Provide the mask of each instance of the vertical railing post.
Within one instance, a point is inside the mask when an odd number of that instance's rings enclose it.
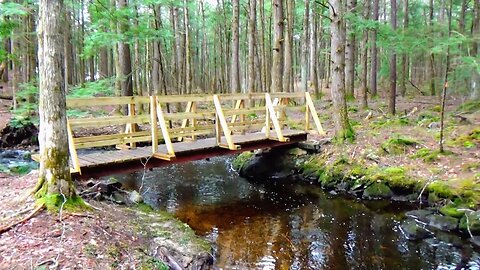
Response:
[[[157,103],[156,100],[156,96],[152,95],[154,96],[150,96],[150,122],[151,128],[152,148],[152,154],[153,154],[157,153],[158,149],[158,131],[156,107]]]

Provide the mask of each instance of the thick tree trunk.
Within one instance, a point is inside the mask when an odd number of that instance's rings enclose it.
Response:
[[[371,96],[373,97],[377,96],[377,83],[378,63],[378,59],[377,38],[377,34],[378,30],[375,28],[372,32],[372,36],[371,63],[370,85]],[[379,0],[373,0],[373,19],[378,22],[379,18]]]
[[[472,25],[472,36],[480,37],[480,0],[474,0],[473,18],[474,18]],[[472,91],[471,98],[478,100],[480,99],[480,74],[477,69],[473,71],[472,82]],[[480,58],[480,41],[476,40],[473,40],[472,45],[472,55],[477,57],[477,59]]]
[[[284,39],[283,32],[284,28],[283,15],[283,0],[273,0],[274,36],[272,63],[272,77],[271,92],[283,92],[283,83],[282,79],[283,73],[283,51]]]
[[[429,57],[427,66],[428,68],[427,73],[430,93],[432,96],[435,95],[435,87],[436,89],[435,82],[435,72],[434,63],[435,61],[433,52],[431,52]],[[433,19],[434,13],[433,4],[433,0],[429,0],[429,25],[431,29],[430,30],[433,36]]]
[[[310,8],[309,3],[310,5],[310,0],[305,0],[305,8],[304,12],[303,29],[302,45],[301,60],[301,78],[302,90],[306,92],[308,89],[308,50],[309,32]]]
[[[348,119],[347,107],[345,91],[345,73],[344,69],[345,65],[345,41],[346,35],[342,19],[343,17],[343,5],[341,0],[332,0],[330,8],[330,18],[332,19],[331,26],[331,51],[332,75],[331,73],[332,80],[331,91],[334,109],[333,118],[335,126],[335,137],[340,141],[347,139],[353,139],[354,135]]]
[[[132,65],[130,47],[128,43],[121,41],[118,44],[118,55],[119,63],[121,74],[121,78],[120,83],[122,96],[133,96],[132,69]],[[128,30],[128,23],[124,21],[118,23],[118,33],[126,33]],[[119,9],[125,9],[128,5],[126,0],[118,0],[118,5]],[[124,109],[124,114],[127,114],[126,107]],[[128,21],[127,17],[124,19]]]
[[[99,79],[104,79],[110,76],[109,72],[109,68],[108,55],[109,52],[107,48],[104,47],[100,49],[99,55],[99,59],[98,63],[99,67]]]
[[[396,69],[396,53],[394,48],[393,47],[393,52],[391,52],[390,61],[390,79],[389,102],[389,112],[393,115],[395,114],[396,104],[396,76],[397,78]],[[396,0],[391,0],[391,25],[394,31],[396,30],[397,26],[397,11]]]
[[[233,9],[232,32],[232,50],[231,54],[232,60],[231,74],[230,78],[231,84],[231,93],[240,93],[241,89],[240,82],[240,73],[239,50],[239,12],[240,8],[239,5],[239,0],[232,0]]]
[[[39,17],[38,34],[39,48],[38,52],[39,64],[39,83],[40,91],[39,110],[40,130],[39,134],[40,156],[39,185],[38,196],[49,195],[54,195],[63,199],[63,194],[68,198],[75,196],[75,192],[71,178],[69,168],[69,158],[66,113],[66,100],[65,85],[63,75],[64,62],[63,47],[63,38],[62,34],[63,22],[62,18],[63,4],[63,0],[39,0]]]
[[[352,28],[352,23],[348,20],[346,21],[347,33],[347,37],[345,51],[345,62],[346,60],[345,73],[346,93],[348,98],[354,98],[354,82],[355,76],[356,44],[356,36],[355,32]],[[355,13],[356,4],[356,0],[347,0],[347,12],[351,13]]]
[[[293,92],[293,41],[294,19],[294,12],[295,8],[294,7],[295,3],[294,0],[286,0],[287,10],[287,24],[285,41],[284,60],[284,66],[283,87],[285,92]]]

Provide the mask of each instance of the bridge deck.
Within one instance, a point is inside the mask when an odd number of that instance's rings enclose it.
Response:
[[[266,138],[265,134],[260,132],[241,135],[233,135],[234,142],[242,148],[237,151],[234,151],[219,147],[215,138],[209,138],[192,141],[179,142],[173,143],[176,155],[175,161],[180,162],[229,154],[261,148],[274,147],[283,145],[294,144],[307,138],[308,133],[301,130],[282,130],[283,135],[291,139],[286,143]],[[146,165],[147,159],[152,156],[152,149],[150,145],[133,149],[115,150],[101,150],[93,152],[89,151],[82,153],[78,152],[78,158],[82,172],[86,177],[99,176],[112,173],[113,169],[125,171],[138,169]],[[156,167],[170,164],[172,162],[153,158],[148,161],[148,167]],[[166,145],[159,145],[158,154],[166,151]],[[108,169],[108,173],[104,173],[101,168]],[[226,141],[223,137],[221,141]],[[122,164],[119,168],[118,164]]]

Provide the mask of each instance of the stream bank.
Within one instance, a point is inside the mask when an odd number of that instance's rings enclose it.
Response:
[[[411,176],[407,168],[400,166],[382,166],[364,163],[364,159],[360,158],[354,159],[344,155],[332,155],[331,150],[337,147],[323,143],[323,153],[309,154],[306,150],[298,148],[288,149],[267,149],[263,151],[245,152],[239,155],[233,162],[234,169],[238,171],[241,176],[254,181],[265,179],[271,182],[286,178],[311,183],[317,185],[332,195],[341,195],[368,201],[375,200],[389,200],[403,203],[412,208],[420,208],[405,213],[406,218],[399,227],[408,239],[415,240],[434,237],[438,231],[458,233],[470,239],[473,244],[480,247],[480,194],[476,191],[480,191],[479,177],[461,180],[463,185],[455,185],[446,181],[424,179]]]

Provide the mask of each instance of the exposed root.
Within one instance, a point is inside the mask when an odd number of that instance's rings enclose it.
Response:
[[[6,227],[0,228],[0,235],[8,231],[16,226],[25,222],[32,218],[42,210],[45,206],[45,204],[43,203],[39,205],[31,212],[31,213],[22,219],[18,221],[14,222]]]

